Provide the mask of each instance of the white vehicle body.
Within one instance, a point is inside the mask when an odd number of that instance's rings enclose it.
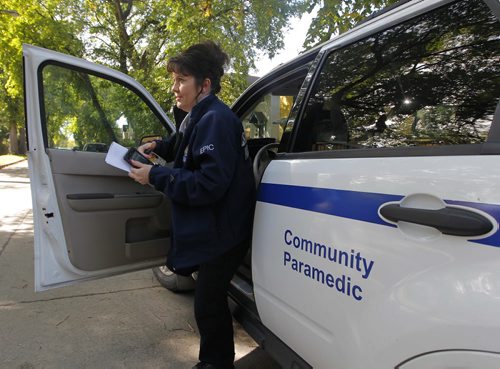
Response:
[[[462,349],[498,352],[498,306],[500,271],[498,246],[498,220],[500,216],[500,187],[491,192],[490,184],[481,193],[477,192],[476,181],[492,184],[500,180],[498,156],[483,158],[476,157],[356,159],[273,161],[266,170],[255,216],[253,247],[254,291],[259,312],[264,324],[289,345],[314,368],[352,368],[393,367],[399,359],[437,350],[455,351],[462,358]],[[482,209],[494,209],[496,227],[482,239],[473,239],[444,235],[433,228],[409,223],[396,227],[375,216],[383,205],[395,202],[407,203],[410,207],[429,209],[441,208],[445,204],[468,208],[483,214]],[[495,368],[499,363],[499,355],[484,353],[486,362],[478,361],[472,367]],[[394,192],[394,180],[405,185],[397,187],[400,192]],[[460,169],[465,166],[478,169],[465,173]],[[277,200],[274,191],[287,194]],[[489,198],[488,203],[478,202],[478,198]],[[334,347],[335,357],[326,355]],[[486,175],[484,166],[492,169]],[[471,336],[477,346],[471,347]],[[304,347],[304,342],[315,343]]]
[[[299,92],[285,129],[291,131],[289,141],[281,140],[280,152],[265,168],[260,182],[255,215],[252,248],[253,291],[247,293],[255,304],[261,324],[302,360],[287,365],[291,368],[347,369],[363,368],[438,369],[444,368],[495,369],[500,367],[500,111],[487,113],[489,134],[482,142],[438,147],[423,146],[379,150],[374,146],[365,150],[318,151],[338,145],[333,134],[331,142],[315,141],[316,152],[300,149],[301,134],[307,125],[308,101],[320,96],[320,82],[328,66],[329,58],[353,45],[374,39],[384,40],[385,31],[415,19],[467,3],[458,1],[415,0],[402,3],[325,44],[320,48]],[[102,77],[121,84],[139,95],[169,131],[174,126],[146,90],[131,78],[113,70],[75,58],[25,44],[24,49],[26,104],[29,148],[28,152],[35,224],[35,270],[37,291],[162,264],[169,238],[168,200],[151,189],[146,190],[129,180],[125,173],[106,166],[103,154],[54,149],[48,144],[43,93],[42,69],[51,64]],[[248,108],[264,92],[265,76],[234,105],[239,116],[248,116]],[[407,94],[413,87],[410,72],[393,83],[395,93]],[[435,114],[428,103],[413,114],[413,128],[424,121],[423,114]],[[500,4],[496,1],[485,0],[482,6],[498,18]],[[375,140],[378,131],[367,127],[357,142]],[[291,74],[283,66],[270,73],[270,77]],[[153,228],[155,237],[140,238]],[[452,117],[458,116],[460,107],[454,106]],[[440,107],[442,111],[451,111],[449,107]]]

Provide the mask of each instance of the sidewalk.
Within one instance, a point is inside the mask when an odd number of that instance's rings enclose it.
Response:
[[[22,156],[14,155],[0,155],[0,169],[4,169],[3,168],[13,164],[15,164],[23,161],[26,160],[26,157]]]
[[[0,369],[164,369],[188,369],[197,362],[199,338],[193,312],[193,293],[175,294],[162,287],[154,277],[150,269],[43,292],[34,293],[34,232],[27,163],[23,157],[20,163],[14,164],[12,159],[0,173]],[[277,369],[276,365],[239,326],[235,323],[236,369]]]

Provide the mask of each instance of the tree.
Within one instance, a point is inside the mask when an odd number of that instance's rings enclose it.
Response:
[[[287,26],[289,18],[304,11],[305,0],[284,1],[278,0],[263,1],[227,0],[214,1],[208,0],[52,0],[0,0],[0,95],[2,99],[0,107],[0,125],[10,125],[14,133],[22,124],[22,94],[21,43],[30,43],[88,59],[110,66],[130,75],[143,84],[167,111],[172,104],[169,76],[165,72],[165,59],[191,44],[206,39],[211,39],[221,44],[231,58],[230,74],[222,81],[224,86],[222,98],[229,103],[240,94],[247,84],[246,80],[249,70],[254,64],[257,49],[272,55],[283,46],[283,29]],[[70,116],[51,116],[55,131],[72,120]],[[95,106],[99,105],[94,98]]]
[[[31,43],[75,55],[82,55],[82,45],[76,36],[81,32],[81,28],[71,15],[79,12],[79,2],[52,0],[47,0],[42,2],[34,0],[0,0],[0,125],[9,129],[10,147],[10,153],[23,153],[23,144],[19,145],[18,136],[18,129],[24,126],[23,111],[22,53],[21,49],[22,43]],[[21,143],[25,142],[21,134]]]
[[[399,0],[356,0],[352,1],[332,0],[315,0],[310,1],[306,12],[311,12],[315,7],[319,7],[318,13],[312,21],[303,46],[307,49],[311,48],[330,39],[332,35],[336,35],[344,32],[352,28],[366,17],[383,8],[397,2]]]
[[[170,85],[169,77],[165,72],[164,64],[169,55],[174,55],[191,44],[208,39],[218,42],[231,57],[231,75],[223,81],[224,85],[222,99],[229,103],[237,97],[247,85],[246,79],[250,68],[254,66],[257,50],[263,51],[271,56],[283,46],[283,31],[288,25],[288,18],[301,14],[305,9],[305,0],[284,1],[280,0],[259,0],[255,1],[235,0],[161,0],[151,1],[123,0],[87,0],[83,21],[86,26],[86,54],[90,59],[102,62],[132,76],[146,86],[164,108],[169,108],[172,102],[169,91]]]

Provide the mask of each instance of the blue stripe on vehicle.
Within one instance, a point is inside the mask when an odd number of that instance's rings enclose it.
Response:
[[[353,191],[334,189],[266,183],[260,183],[257,201],[340,217],[387,226],[396,227],[391,223],[384,221],[378,214],[378,210],[384,203],[401,201],[404,196],[396,195]],[[445,200],[446,204],[464,206],[478,209],[492,216],[500,224],[500,205]],[[470,241],[492,246],[500,247],[500,231],[486,238]]]
[[[326,214],[367,222],[392,226],[394,225],[386,222],[378,216],[378,209],[384,203],[401,200],[403,196],[332,189],[276,184],[262,183],[259,188],[258,197],[258,201]]]
[[[474,208],[480,210],[485,213],[488,214],[494,218],[498,225],[500,222],[500,205],[491,204],[483,203],[479,203],[459,201],[449,200],[444,200],[447,204],[460,206]],[[491,246],[500,247],[500,230],[497,230],[497,232],[485,238],[474,240],[470,240],[468,241],[473,242]]]

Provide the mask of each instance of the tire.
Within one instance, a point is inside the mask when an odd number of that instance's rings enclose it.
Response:
[[[181,292],[190,291],[194,290],[195,286],[195,280],[190,276],[187,277],[178,275],[174,273],[165,266],[157,267],[152,269],[153,273],[161,285],[167,289],[173,292]]]

